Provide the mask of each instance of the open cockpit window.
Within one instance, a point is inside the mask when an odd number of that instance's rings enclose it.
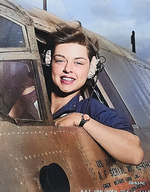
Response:
[[[0,112],[9,116],[15,119],[23,119],[38,120],[40,119],[39,108],[37,100],[37,95],[35,87],[35,79],[34,75],[32,62],[30,61],[24,60],[26,61],[6,61],[0,62]]]
[[[25,27],[18,23],[16,23],[8,19],[3,17],[0,14],[0,48],[14,48],[21,47],[21,48],[26,46],[24,34],[26,34],[22,31],[26,30],[23,28]]]

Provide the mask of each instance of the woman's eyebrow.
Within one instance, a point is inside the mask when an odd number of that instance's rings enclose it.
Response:
[[[75,57],[74,60],[81,59],[88,60],[86,58],[82,57]]]
[[[57,54],[52,57],[55,58],[57,56],[65,58],[65,56],[60,54]]]

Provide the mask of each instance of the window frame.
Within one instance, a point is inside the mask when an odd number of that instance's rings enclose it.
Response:
[[[16,51],[14,52],[19,51],[17,52],[22,51],[20,52],[24,51],[28,51],[30,50],[29,47],[28,39],[26,30],[26,26],[23,24],[13,19],[11,19],[11,18],[4,15],[0,13],[0,17],[2,17],[20,26],[22,30],[24,40],[25,44],[25,46],[23,47],[7,47],[3,48],[5,47],[0,47],[0,52],[12,52]]]
[[[33,73],[35,82],[35,87],[37,99],[40,116],[40,119],[29,119],[13,118],[6,114],[1,111],[0,112],[0,118],[5,121],[7,118],[7,121],[15,123],[15,124],[23,126],[24,125],[38,125],[36,126],[45,125],[52,125],[53,123],[52,116],[50,113],[50,104],[47,100],[48,100],[48,97],[45,95],[47,94],[45,90],[43,88],[44,82],[40,77],[38,70],[39,72],[39,70],[37,66],[38,65],[38,61],[36,60],[28,60],[27,58],[27,61],[31,63],[33,69]],[[6,61],[1,61],[4,62],[15,62],[15,60],[4,60]],[[20,61],[21,60],[16,60],[16,62]],[[47,102],[45,102],[45,98],[46,100]],[[49,106],[49,110],[48,108]]]

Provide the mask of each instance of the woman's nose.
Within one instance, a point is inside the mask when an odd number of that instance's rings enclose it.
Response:
[[[73,71],[73,67],[72,62],[67,61],[64,67],[64,68],[63,72],[68,73],[72,73]]]

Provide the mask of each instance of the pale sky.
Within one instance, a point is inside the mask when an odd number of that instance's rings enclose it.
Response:
[[[136,49],[136,53],[141,57],[146,59],[150,61],[150,34],[149,36],[150,30],[150,0],[47,0],[47,11],[52,13],[59,17],[68,21],[77,20],[81,22],[82,26],[86,28],[103,36],[112,42],[125,48],[131,50],[131,37],[132,31],[135,31]],[[26,3],[39,8],[43,9],[43,0],[25,0]]]

